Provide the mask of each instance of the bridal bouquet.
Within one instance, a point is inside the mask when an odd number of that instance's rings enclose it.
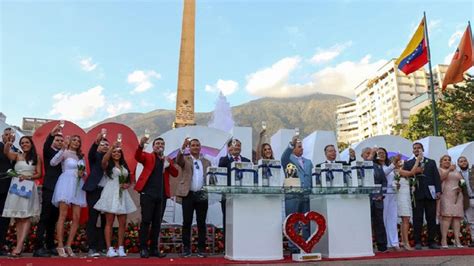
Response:
[[[415,193],[416,188],[418,185],[418,180],[414,177],[410,178],[409,177],[409,182],[411,194],[411,198],[414,205],[416,206],[414,193]]]
[[[13,169],[9,169],[8,171],[7,169],[6,176],[11,177],[17,177],[21,175],[18,173]]]
[[[458,183],[458,186],[453,188],[453,190],[455,190],[459,188],[461,190],[459,191],[458,192],[456,198],[455,204],[457,204],[459,196],[459,194],[461,194],[464,189],[465,191],[466,187],[467,189],[466,182],[464,179],[460,179]]]
[[[394,187],[398,192],[400,188],[400,178],[401,178],[399,174],[397,174],[399,173],[395,174],[393,183],[392,184],[393,188]]]
[[[84,162],[81,160],[80,160],[77,165],[77,177],[76,192],[76,196],[79,190],[80,192],[80,182],[84,174],[84,172],[86,168]]]
[[[121,200],[122,196],[124,188],[123,189],[122,185],[127,183],[129,182],[128,178],[128,174],[127,174],[123,171],[123,167],[121,167],[120,170],[120,175],[118,176],[119,180],[119,196]]]

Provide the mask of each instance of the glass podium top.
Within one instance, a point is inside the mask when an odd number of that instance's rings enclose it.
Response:
[[[308,188],[286,187],[276,187],[242,186],[204,186],[203,190],[210,193],[227,194],[265,194],[269,195],[273,194],[304,195],[329,195],[352,194],[373,194],[380,193],[382,189],[382,186],[366,187],[324,187]]]

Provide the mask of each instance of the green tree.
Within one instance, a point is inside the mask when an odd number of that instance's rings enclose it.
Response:
[[[448,147],[450,147],[469,142],[474,140],[474,80],[472,76],[466,74],[465,83],[462,85],[455,85],[453,89],[449,89],[442,93],[442,97],[438,97],[436,103],[438,114],[439,135],[444,137]],[[433,126],[431,105],[421,109],[417,114],[410,116],[408,124],[398,124],[393,128],[397,131],[404,137],[414,141],[418,139],[433,135]]]

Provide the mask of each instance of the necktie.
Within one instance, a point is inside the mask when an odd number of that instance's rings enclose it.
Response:
[[[234,156],[234,160],[235,162],[239,162],[240,160],[239,161],[239,156]]]

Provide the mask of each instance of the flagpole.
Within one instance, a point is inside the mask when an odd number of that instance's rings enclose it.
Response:
[[[438,136],[438,129],[437,112],[435,98],[434,86],[434,82],[432,70],[431,59],[429,42],[428,33],[428,29],[426,17],[426,13],[424,12],[423,11],[424,17],[423,15],[424,23],[424,29],[426,37],[427,48],[428,58],[429,67],[430,85],[431,101],[432,105],[433,121],[433,130],[434,136]]]

